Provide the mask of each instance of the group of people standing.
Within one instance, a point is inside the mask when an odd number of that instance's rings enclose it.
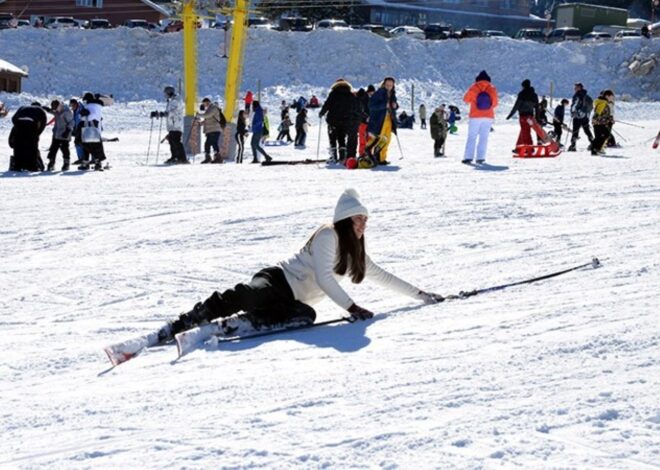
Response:
[[[36,101],[27,106],[20,107],[12,117],[12,127],[9,137],[9,144],[14,153],[10,158],[10,171],[55,171],[57,154],[61,152],[63,160],[62,171],[69,171],[71,163],[70,143],[73,138],[77,159],[72,163],[78,165],[80,170],[90,169],[92,164],[95,170],[103,170],[102,162],[106,160],[101,133],[102,129],[102,110],[105,105],[113,103],[111,97],[86,92],[81,100],[72,97],[68,103],[54,99],[49,106],[43,106]],[[48,163],[45,167],[39,149],[40,136],[49,124],[53,125],[51,144],[47,156]],[[53,116],[49,122],[48,113]]]

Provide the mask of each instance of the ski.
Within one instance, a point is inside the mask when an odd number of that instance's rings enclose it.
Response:
[[[302,160],[276,160],[264,161],[260,164],[263,166],[289,165],[312,164],[318,164],[327,162],[325,159],[317,159],[319,160],[311,159],[306,159]]]
[[[660,145],[660,131],[659,131],[654,141],[653,146],[652,144],[653,149],[657,149]]]
[[[104,350],[113,367],[132,359],[148,348],[165,344],[166,343],[159,340],[159,329],[145,335],[141,335],[122,342],[110,345],[104,348]]]

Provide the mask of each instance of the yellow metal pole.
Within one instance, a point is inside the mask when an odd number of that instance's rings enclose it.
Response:
[[[184,3],[182,12],[183,26],[184,72],[184,92],[185,106],[184,129],[184,146],[187,154],[195,155],[200,152],[201,145],[198,127],[194,126],[196,104],[197,100],[197,18],[195,11],[195,0],[188,0]]]
[[[247,35],[247,20],[249,0],[236,0],[235,7],[233,11],[233,20],[228,65],[227,63],[225,90],[225,116],[228,121],[234,123],[235,121],[236,102],[238,98],[238,94],[240,90],[244,48],[245,42]]]

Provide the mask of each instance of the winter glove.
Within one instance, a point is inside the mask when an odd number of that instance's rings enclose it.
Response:
[[[366,320],[371,318],[375,315],[370,311],[365,309],[353,303],[348,309],[348,312],[352,314],[349,318],[349,321],[352,322],[359,320]]]
[[[159,112],[157,111],[152,111],[150,114],[150,118],[159,118]]]
[[[441,295],[429,292],[421,291],[419,291],[418,296],[426,305],[439,303],[444,301],[446,299]]]
[[[164,118],[162,117],[167,117],[168,115],[168,113],[166,112],[160,112],[159,115],[159,117]]]

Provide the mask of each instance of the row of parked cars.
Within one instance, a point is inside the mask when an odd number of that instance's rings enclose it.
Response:
[[[122,26],[130,28],[142,28],[150,31],[161,32],[175,32],[183,29],[183,23],[178,20],[168,21],[163,24],[154,23],[141,19],[133,19],[127,20],[120,25],[113,25],[109,20],[102,18],[98,18],[87,20],[76,19],[72,17],[35,17],[32,22],[26,19],[17,19],[8,14],[0,14],[0,29],[6,29],[26,27],[41,27],[49,29],[110,29],[118,26]]]

